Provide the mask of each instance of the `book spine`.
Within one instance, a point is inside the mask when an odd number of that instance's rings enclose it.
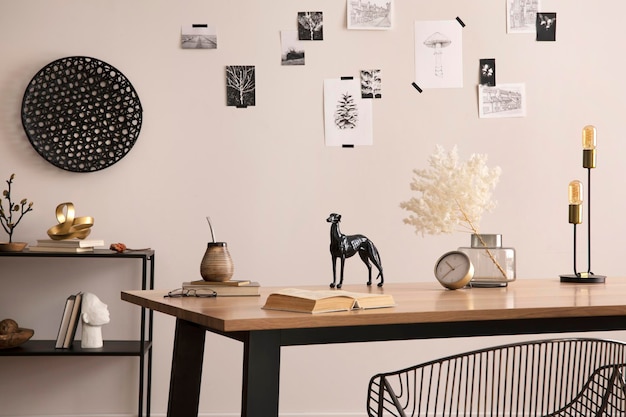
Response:
[[[63,348],[64,343],[68,328],[69,321],[71,314],[75,301],[75,296],[71,294],[66,300],[65,306],[60,324],[56,341],[55,348]]]
[[[63,348],[71,348],[76,333],[78,322],[80,317],[82,297],[82,293],[78,293],[75,297],[74,305],[68,325],[68,329],[63,344]]]

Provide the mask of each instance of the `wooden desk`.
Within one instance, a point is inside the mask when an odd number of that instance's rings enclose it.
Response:
[[[444,290],[438,283],[386,284],[382,290],[374,286],[368,291],[392,293],[398,306],[392,308],[313,315],[260,309],[269,293],[277,288],[263,288],[261,297],[220,297],[212,299],[190,298],[164,298],[165,291],[124,291],[121,296],[123,300],[176,317],[176,323],[168,411],[169,417],[197,415],[206,330],[244,342],[242,409],[243,417],[265,417],[278,416],[280,348],[286,346],[335,343],[457,337],[618,330],[626,329],[626,279],[609,278],[605,284],[565,284],[555,278],[543,280],[519,280],[504,288],[478,288],[453,291]],[[366,285],[348,285],[343,288],[349,291],[368,292]],[[327,289],[326,286],[300,288]]]

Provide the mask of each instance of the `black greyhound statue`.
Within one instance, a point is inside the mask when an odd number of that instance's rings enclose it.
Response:
[[[339,228],[339,223],[341,219],[341,214],[332,213],[327,219],[327,222],[331,223],[330,234],[330,251],[332,259],[333,271],[333,280],[329,287],[334,288],[342,288],[343,281],[345,259],[351,257],[357,253],[368,268],[368,278],[367,285],[370,286],[372,282],[372,262],[379,272],[377,278],[381,277],[377,287],[382,287],[384,282],[382,266],[380,256],[374,244],[366,237],[362,235],[347,235],[342,234]],[[336,285],[336,262],[339,257],[340,261],[340,276],[339,283]]]

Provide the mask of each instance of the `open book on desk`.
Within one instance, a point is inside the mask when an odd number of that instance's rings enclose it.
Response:
[[[271,293],[268,297],[263,307],[265,309],[312,313],[318,313],[342,311],[348,311],[358,309],[367,309],[389,307],[395,306],[395,302],[392,295],[380,293],[364,293],[352,292],[341,290],[306,290],[294,288],[287,288]]]

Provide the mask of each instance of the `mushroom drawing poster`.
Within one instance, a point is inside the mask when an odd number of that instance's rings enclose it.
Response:
[[[326,146],[373,145],[372,100],[361,98],[360,82],[349,77],[349,79],[324,79],[324,108],[325,140]]]
[[[463,88],[462,57],[462,27],[458,21],[454,20],[444,21],[415,21],[415,83],[421,88]]]

